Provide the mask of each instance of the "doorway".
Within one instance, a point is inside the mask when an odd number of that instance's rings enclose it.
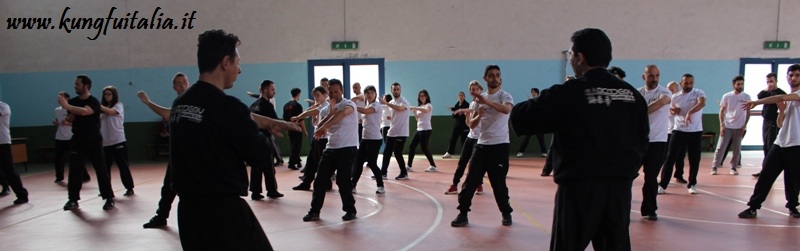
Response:
[[[786,82],[787,70],[790,65],[800,62],[799,58],[743,58],[740,61],[740,74],[744,76],[745,82],[745,93],[749,94],[753,100],[757,99],[757,94],[766,87],[766,75],[773,72],[777,74],[777,86],[783,90],[788,92],[788,83]],[[747,133],[743,139],[742,146],[742,150],[761,150],[763,145],[762,130],[763,119],[761,118],[762,106],[757,106],[751,112],[751,116],[746,128]]]
[[[308,90],[309,98],[313,99],[311,92],[313,88],[319,85],[319,80],[323,78],[333,79],[335,78],[341,80],[344,86],[344,96],[349,99],[353,96],[352,89],[353,83],[359,82],[363,90],[368,85],[374,85],[378,92],[378,97],[384,93],[385,80],[384,59],[334,59],[308,60]]]

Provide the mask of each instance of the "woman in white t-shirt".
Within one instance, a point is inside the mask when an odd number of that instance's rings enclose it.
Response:
[[[111,168],[112,162],[116,162],[119,169],[122,182],[127,191],[123,195],[129,196],[134,194],[134,184],[129,167],[128,158],[128,149],[125,136],[123,124],[124,120],[124,110],[123,105],[119,100],[118,90],[112,86],[108,86],[103,89],[103,97],[101,103],[101,112],[100,116],[102,141],[106,167],[109,173]]]
[[[424,171],[429,172],[437,172],[436,166],[432,157],[432,155],[429,149],[429,142],[432,131],[431,117],[433,106],[432,108],[430,97],[427,90],[423,89],[418,93],[418,106],[409,108],[414,114],[417,121],[417,128],[410,143],[408,155],[408,165],[407,170],[412,172],[412,165],[417,145],[421,143],[422,152],[424,153],[430,164],[429,168]]]
[[[357,111],[363,115],[362,124],[363,124],[362,135],[357,156],[357,161],[354,162],[352,177],[351,182],[353,186],[353,192],[355,193],[357,183],[363,171],[363,164],[365,161],[372,172],[374,177],[381,177],[382,173],[380,168],[377,164],[379,150],[383,141],[381,133],[381,124],[382,110],[380,102],[376,101],[377,95],[375,87],[370,85],[364,89],[365,106],[357,106]],[[376,178],[377,194],[383,194],[385,191],[382,178]]]

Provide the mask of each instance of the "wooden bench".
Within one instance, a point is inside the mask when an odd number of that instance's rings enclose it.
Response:
[[[154,160],[159,157],[162,156],[168,156],[170,155],[169,148],[169,144],[160,144],[159,147],[157,154],[154,150],[155,145],[153,144],[146,144],[147,152],[149,159]]]
[[[25,171],[28,171],[27,163],[28,163],[27,151],[27,147],[26,142],[27,138],[11,138],[12,142],[11,149],[12,154],[13,164],[20,164],[20,163],[24,164]]]

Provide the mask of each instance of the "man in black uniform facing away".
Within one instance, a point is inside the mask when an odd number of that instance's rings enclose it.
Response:
[[[63,210],[73,210],[79,208],[80,192],[85,171],[86,158],[89,157],[95,170],[101,197],[106,200],[103,206],[103,210],[113,209],[115,204],[113,191],[111,187],[108,171],[105,167],[102,145],[102,137],[100,133],[100,102],[90,94],[90,90],[92,82],[88,76],[80,75],[75,78],[74,86],[77,96],[69,100],[58,94],[58,101],[62,108],[69,112],[67,120],[71,122],[73,135],[71,141],[70,150],[68,182],[68,202],[64,205]]]
[[[179,197],[178,210],[178,226],[183,250],[273,250],[257,219],[248,205],[240,196],[246,196],[248,184],[245,162],[251,166],[263,166],[271,164],[265,152],[269,151],[267,138],[257,128],[268,128],[273,131],[283,128],[299,129],[296,125],[251,114],[246,105],[236,98],[225,94],[223,90],[231,88],[240,72],[238,46],[240,42],[237,36],[220,30],[211,30],[200,34],[197,54],[200,79],[173,103],[170,115],[170,157],[173,189]]]
[[[288,168],[290,169],[297,170],[302,166],[300,154],[302,143],[303,135],[307,133],[304,122],[300,120],[299,124],[303,132],[289,132],[290,146],[291,150]],[[301,92],[300,88],[292,88],[291,91],[292,99],[285,104],[283,108],[283,121],[291,121],[292,117],[300,115],[303,111],[302,105],[298,102]]]
[[[275,176],[275,169],[271,162],[264,166],[251,166],[250,185],[250,190],[252,193],[251,199],[256,200],[260,200],[265,197],[261,194],[262,191],[261,180],[262,173],[264,179],[268,197],[273,198],[283,197],[284,195],[277,191],[277,182]],[[270,80],[264,80],[260,86],[260,96],[250,107],[250,112],[277,120],[278,118],[274,106],[269,100],[275,97],[275,89],[274,82]],[[268,159],[272,160],[276,152],[273,147],[274,145],[272,134],[267,130],[261,129],[260,131],[265,135],[269,143],[268,148],[269,150],[265,153],[268,157]]]
[[[589,28],[574,32],[571,38],[570,63],[577,78],[543,91],[540,97],[516,105],[511,114],[511,121],[514,131],[520,134],[529,134],[554,132],[554,139],[551,151],[554,167],[554,180],[558,186],[556,196],[550,250],[584,250],[591,241],[595,250],[630,250],[629,224],[630,220],[632,182],[637,177],[642,158],[649,142],[649,130],[647,106],[641,94],[629,84],[617,78],[605,69],[612,58],[611,42],[602,30]]]

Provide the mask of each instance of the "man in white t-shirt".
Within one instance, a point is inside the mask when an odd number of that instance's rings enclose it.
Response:
[[[472,199],[485,174],[487,174],[494,193],[495,200],[502,214],[502,225],[509,227],[512,223],[511,213],[513,210],[509,202],[508,190],[506,183],[509,165],[509,142],[508,118],[514,104],[512,96],[501,89],[502,81],[500,68],[496,65],[489,65],[485,68],[484,79],[487,84],[487,93],[470,92],[478,106],[479,112],[483,111],[481,119],[470,124],[470,128],[475,128],[479,122],[482,129],[470,161],[464,189],[459,193],[458,200],[459,204],[458,208],[460,212],[450,225],[454,227],[462,227],[468,224],[467,214],[470,210]]]
[[[665,193],[671,177],[674,163],[678,160],[679,154],[685,148],[688,154],[690,171],[687,187],[690,194],[696,194],[697,174],[699,170],[699,166],[701,150],[700,146],[703,127],[702,124],[702,109],[705,105],[706,97],[702,90],[694,88],[694,79],[693,75],[687,73],[682,76],[681,83],[682,91],[672,96],[671,99],[670,114],[674,116],[674,122],[673,134],[670,142],[668,148],[667,158],[661,174],[661,180],[659,184],[658,193]]]
[[[736,168],[740,160],[741,150],[741,143],[747,123],[750,117],[750,109],[743,109],[741,105],[752,100],[748,94],[743,92],[744,86],[744,80],[743,76],[737,76],[732,79],[733,91],[724,94],[720,103],[720,112],[719,116],[720,122],[720,135],[718,140],[714,158],[712,164],[712,169],[711,174],[716,176],[718,167],[722,165],[723,155],[729,143],[731,143],[731,149],[733,153],[730,173],[734,175],[738,175]]]
[[[646,85],[638,90],[645,99],[648,105],[649,130],[649,145],[642,162],[645,177],[642,189],[643,198],[641,208],[641,214],[645,219],[653,221],[657,220],[657,203],[658,175],[664,162],[667,146],[667,139],[669,123],[669,105],[671,101],[671,92],[658,84],[660,76],[660,72],[657,66],[653,65],[649,65],[645,67],[642,77]]]
[[[391,86],[391,90],[393,98],[390,102],[380,100],[381,104],[385,105],[392,109],[391,124],[387,134],[386,145],[384,148],[382,166],[381,170],[383,175],[386,176],[390,159],[393,153],[398,164],[400,171],[400,175],[394,178],[398,180],[409,180],[406,168],[405,161],[403,157],[403,149],[405,146],[405,142],[409,134],[409,104],[407,100],[401,96],[401,85],[395,82]]]
[[[359,82],[355,82],[352,86],[352,90],[354,95],[351,99],[356,105],[358,107],[364,108],[366,105],[366,101],[364,96],[361,90],[361,85]],[[362,137],[363,125],[362,123],[363,119],[363,115],[359,113],[358,132],[358,136],[359,142],[361,141]]]
[[[343,87],[341,81],[337,79],[330,79],[328,87],[330,107],[330,112],[321,122],[314,134],[314,138],[320,138],[327,134],[328,142],[320,159],[309,213],[303,217],[303,221],[318,221],[327,190],[331,186],[329,177],[336,171],[336,181],[342,201],[342,207],[346,214],[341,218],[346,221],[354,220],[356,216],[355,200],[352,192],[352,183],[350,182],[352,167],[356,157],[358,142],[357,124],[359,115],[354,102],[343,98]]]
[[[800,218],[800,213],[797,209],[800,190],[800,158],[796,157],[800,154],[800,64],[792,64],[787,71],[787,79],[791,88],[791,94],[770,96],[766,98],[748,102],[743,105],[748,110],[759,104],[776,104],[779,112],[777,121],[781,128],[775,141],[764,160],[762,169],[752,195],[747,204],[749,208],[738,214],[738,218],[756,218],[757,211],[765,200],[778,176],[783,172],[784,176],[785,196],[787,201],[786,206],[789,210],[791,218]]]

